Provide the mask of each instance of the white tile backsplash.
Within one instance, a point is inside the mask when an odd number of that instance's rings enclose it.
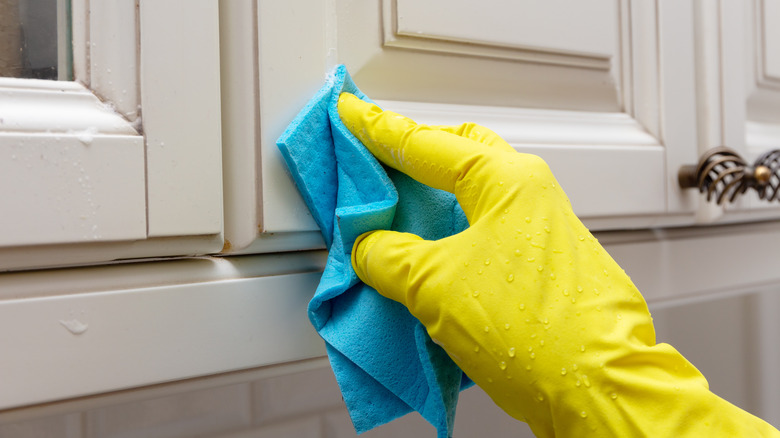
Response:
[[[340,391],[332,371],[327,367],[289,375],[285,375],[267,379],[254,383],[253,387],[254,403],[254,415],[257,422],[265,422],[304,415],[308,413],[340,408],[344,406]]]
[[[7,424],[0,424],[0,438],[81,438],[83,434],[82,413],[75,413],[73,414],[61,415]]]
[[[245,430],[231,434],[219,436],[219,438],[321,438],[322,434],[322,422],[320,418],[316,416],[299,419],[294,419],[284,422],[270,424]]]
[[[371,430],[359,436],[361,438],[425,437],[436,438],[436,430],[417,413],[412,413]],[[353,438],[358,437],[353,427],[346,410],[341,410],[326,414],[324,418],[324,431],[323,438]]]
[[[217,438],[357,438],[331,369],[324,367],[311,370],[267,378],[256,381],[197,390],[144,400],[106,406],[80,413],[4,425],[0,426],[0,438],[182,438],[186,437]],[[493,404],[491,400],[478,388],[473,388],[462,393],[456,421],[455,438],[480,436],[525,438],[532,437],[526,425],[511,418]],[[415,412],[367,432],[359,438],[379,438],[436,437],[435,429]]]
[[[534,436],[527,424],[514,419],[497,407],[486,393],[477,387],[473,387],[461,393],[457,409],[454,433],[454,438],[485,437],[533,438]]]
[[[251,422],[250,403],[251,397],[249,384],[233,385],[175,395],[149,400],[106,407],[88,411],[86,415],[87,419],[86,438],[172,438],[206,436],[247,427]]]

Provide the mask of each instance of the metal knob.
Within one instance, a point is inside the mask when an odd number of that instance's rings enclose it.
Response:
[[[707,201],[711,201],[715,197],[719,206],[727,197],[730,203],[751,188],[757,191],[760,199],[769,201],[780,200],[780,150],[772,150],[762,155],[751,166],[734,151],[726,147],[718,147],[708,151],[702,156],[697,165],[690,165],[682,166],[678,173],[678,181],[681,188],[698,188],[700,192],[707,194]]]

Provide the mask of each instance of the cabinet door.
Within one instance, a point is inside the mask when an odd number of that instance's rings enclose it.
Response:
[[[750,163],[767,151],[780,148],[780,0],[751,0],[742,2],[716,2],[700,1],[697,8],[697,21],[702,32],[700,57],[701,73],[700,105],[719,110],[702,111],[702,133],[701,152],[711,147],[724,145],[735,149]],[[780,218],[780,203],[761,201],[752,189],[734,203],[723,209],[710,206],[706,207],[704,219],[726,222]]]
[[[226,213],[246,222],[225,230],[235,249],[258,248],[256,240],[267,234],[292,234],[315,231],[316,227],[294,187],[274,143],[277,137],[323,82],[328,71],[337,64],[345,64],[359,87],[384,107],[426,123],[445,124],[476,122],[495,130],[520,151],[538,154],[546,159],[570,197],[577,213],[594,229],[620,228],[691,222],[697,196],[681,192],[676,185],[676,168],[696,158],[693,44],[693,4],[689,1],[623,1],[619,0],[482,2],[431,0],[338,0],[331,2],[299,0],[245,5],[244,21],[255,20],[257,48],[246,46],[247,55],[256,51],[256,72],[251,76],[248,66],[242,84],[253,82],[253,93],[242,94],[256,100],[254,105],[246,104],[259,122],[247,154],[233,163],[243,163],[248,181],[258,181],[242,204],[251,207],[251,219],[236,206]]]
[[[73,81],[49,81],[0,77],[0,199],[4,200],[0,220],[0,270],[103,262],[117,259],[210,253],[222,249],[222,204],[219,99],[219,59],[217,6],[207,1],[186,3],[124,0],[110,3],[73,0],[70,10],[72,20],[62,19],[61,46],[72,33]]]

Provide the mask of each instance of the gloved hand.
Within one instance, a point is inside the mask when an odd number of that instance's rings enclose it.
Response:
[[[339,99],[339,112],[343,122],[379,160],[423,183],[455,194],[471,226],[459,234],[433,242],[408,233],[377,231],[360,235],[353,248],[352,263],[359,277],[385,296],[404,304],[459,366],[510,415],[527,423],[538,437],[634,436],[780,436],[771,426],[712,394],[701,373],[670,345],[655,343],[655,332],[646,303],[629,278],[576,217],[567,198],[544,161],[536,156],[518,153],[493,132],[474,123],[453,127],[423,126],[345,93]]]

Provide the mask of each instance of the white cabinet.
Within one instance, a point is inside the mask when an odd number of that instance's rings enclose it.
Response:
[[[718,145],[730,146],[751,160],[780,140],[780,60],[774,47],[780,44],[773,22],[780,14],[777,0],[759,0],[743,2],[592,0],[582,2],[486,1],[338,0],[326,3],[301,0],[289,2],[222,3],[233,25],[240,22],[244,32],[229,30],[244,52],[233,57],[245,72],[239,77],[232,66],[222,70],[235,74],[225,89],[235,88],[231,105],[257,122],[243,125],[249,140],[227,146],[226,157],[241,169],[225,178],[228,189],[226,236],[234,253],[305,247],[316,244],[316,227],[292,184],[275,145],[275,139],[321,83],[332,66],[344,63],[360,88],[381,105],[427,123],[456,124],[471,120],[496,130],[518,149],[545,157],[569,195],[576,211],[593,230],[692,225],[696,223],[749,221],[780,217],[779,207],[758,201],[752,193],[727,208],[709,205],[693,190],[679,189],[677,174],[680,166],[696,163],[703,152]],[[269,244],[285,235],[288,243]]]
[[[323,262],[320,254],[309,253],[245,257],[230,261],[219,258],[203,258],[31,272],[6,273],[0,276],[0,345],[4,352],[0,360],[0,413],[9,408],[202,376],[321,356],[325,354],[323,343],[308,321],[306,305],[319,280]]]
[[[671,229],[660,227],[779,218],[780,209],[748,197],[725,209],[704,203],[695,191],[678,189],[677,170],[714,145],[729,145],[751,160],[780,141],[780,0],[732,2],[703,0],[471,1],[356,0],[224,1],[123,0],[114,2],[73,0],[74,83],[0,79],[0,270],[106,263],[116,260],[178,256],[184,260],[0,274],[0,347],[17,353],[0,359],[13,392],[0,394],[0,409],[320,356],[323,345],[306,320],[305,307],[324,263],[324,251],[293,251],[324,248],[319,231],[294,186],[275,143],[281,133],[337,64],[345,64],[359,87],[381,105],[426,123],[457,124],[470,120],[492,128],[519,150],[545,157],[570,197],[576,211],[632,276],[649,301],[671,307],[776,285],[780,279],[772,262],[780,237],[778,223]],[[53,362],[67,363],[68,376],[50,372]],[[96,368],[125,370],[121,373],[93,375],[83,371]],[[247,257],[188,257],[279,252]]]
[[[0,140],[2,191],[6,212],[0,220],[0,270],[102,262],[119,259],[216,253],[237,254],[323,248],[323,242],[284,165],[274,141],[337,64],[345,63],[359,87],[383,106],[426,123],[456,124],[471,120],[494,129],[519,150],[545,157],[569,195],[576,211],[593,230],[691,225],[697,222],[730,222],[780,217],[780,209],[747,196],[726,209],[705,204],[695,192],[678,188],[677,171],[682,165],[695,163],[702,152],[715,145],[729,145],[751,159],[780,139],[780,80],[774,27],[776,0],[745,2],[592,0],[581,2],[500,2],[372,0],[262,2],[246,1],[194,4],[179,10],[176,2],[137,2],[97,3],[73,2],[75,83],[0,79]]]
[[[117,259],[211,253],[222,249],[222,207],[218,6],[212,2],[189,2],[185,8],[176,2],[139,1],[88,2],[72,1],[74,82],[0,78],[0,198],[3,202],[0,218],[0,270],[105,262]]]
[[[401,112],[421,122],[441,124],[480,123],[495,130],[520,151],[536,153],[546,159],[571,198],[576,212],[594,229],[628,228],[693,223],[698,195],[676,188],[677,169],[683,164],[696,161],[696,120],[694,44],[694,6],[691,1],[647,2],[596,0],[581,2],[497,2],[382,0],[341,0],[327,3],[311,1],[271,2],[239,5],[225,2],[222,6],[247,28],[242,37],[248,39],[256,28],[256,49],[246,41],[244,63],[255,61],[247,55],[256,51],[256,74],[246,65],[243,80],[237,86],[245,102],[241,104],[259,119],[247,158],[233,159],[242,169],[227,186],[243,185],[244,199],[232,206],[228,201],[226,233],[234,251],[253,252],[265,235],[313,232],[316,227],[286,171],[274,140],[324,80],[328,71],[337,64],[345,64],[359,87],[386,108]],[[253,206],[250,219],[242,206]],[[246,153],[228,149],[227,156]],[[250,201],[262,199],[257,207]]]
[[[699,146],[702,151],[715,146],[724,145],[735,149],[750,163],[765,152],[780,148],[780,66],[780,3],[776,0],[753,0],[738,2],[697,2],[697,24],[700,33],[698,57],[702,80],[698,83],[700,134]],[[762,201],[752,192],[725,209],[709,207],[702,216],[702,220],[728,222],[774,218],[780,217],[780,203]]]

